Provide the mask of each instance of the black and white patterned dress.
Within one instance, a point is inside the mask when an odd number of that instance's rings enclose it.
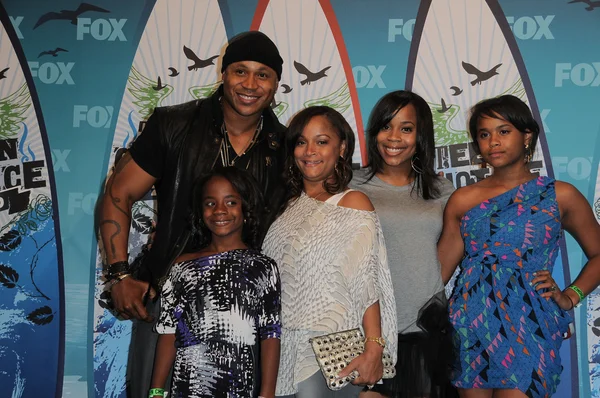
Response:
[[[174,264],[162,289],[161,312],[156,328],[158,333],[165,334],[175,333],[177,350],[170,396],[191,398],[210,397],[257,397],[260,389],[260,340],[280,337],[280,281],[276,263],[259,252],[251,249],[240,249],[220,253]]]

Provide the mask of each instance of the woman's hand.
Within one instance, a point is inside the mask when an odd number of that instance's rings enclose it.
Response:
[[[571,310],[575,303],[568,293],[561,290],[552,277],[550,271],[542,270],[542,271],[533,272],[534,278],[530,283],[538,293],[542,288],[547,290],[539,295],[542,297],[548,299],[552,298],[562,310]]]
[[[348,366],[339,373],[338,378],[343,378],[355,371],[359,374],[352,382],[352,384],[359,385],[373,385],[379,381],[383,375],[383,361],[382,363],[383,348],[376,343],[372,342],[367,342],[363,353],[351,361]]]

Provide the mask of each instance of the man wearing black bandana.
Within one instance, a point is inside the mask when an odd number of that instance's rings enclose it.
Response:
[[[217,167],[233,166],[249,171],[261,185],[268,206],[265,216],[268,221],[272,220],[283,198],[283,186],[281,178],[283,164],[281,144],[285,129],[270,108],[281,77],[283,61],[274,43],[261,32],[253,31],[240,34],[231,40],[222,59],[222,84],[212,97],[173,106],[157,108],[148,120],[143,132],[117,164],[107,183],[100,207],[99,226],[106,257],[107,277],[111,284],[111,294],[115,309],[125,319],[134,319],[128,371],[128,396],[136,398],[147,396],[152,370],[155,345],[158,335],[151,330],[159,307],[153,299],[159,291],[174,260],[182,253],[193,249],[193,240],[189,228],[189,207],[192,184],[200,177]],[[138,269],[132,270],[128,262],[128,237],[133,203],[143,197],[153,186],[157,189],[158,219],[153,243]]]

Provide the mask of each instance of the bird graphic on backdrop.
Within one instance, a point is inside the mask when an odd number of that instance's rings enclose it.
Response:
[[[292,89],[289,85],[285,84],[281,84],[280,87],[283,88],[282,94],[286,94],[292,91]]]
[[[194,52],[194,51],[187,47],[183,45],[183,51],[186,57],[195,63],[188,67],[188,71],[204,68],[210,65],[214,65],[214,60],[220,56],[216,55],[204,60],[199,58]]]
[[[58,52],[69,52],[68,50],[61,48],[58,47],[53,50],[44,51],[39,54],[37,58],[40,58],[41,56],[48,55],[53,55],[51,56],[56,57],[58,56]]]
[[[325,72],[332,67],[328,66],[319,71],[315,73],[310,71],[307,67],[300,63],[294,60],[294,66],[300,74],[306,75],[306,79],[300,81],[301,85],[309,84],[327,76]]]
[[[582,0],[573,0],[569,1],[569,4],[576,3],[583,3],[588,5],[588,7],[584,8],[588,11],[591,11],[598,7],[600,7],[600,1]]]
[[[277,102],[274,97],[271,103],[271,109],[274,109],[281,105],[281,102]]]
[[[157,81],[157,86],[153,86],[153,89],[157,91],[161,90],[167,86],[163,85],[161,80],[160,76],[158,76]]]
[[[451,86],[450,89],[454,91],[453,92],[452,95],[455,96],[460,95],[463,91],[463,90],[456,86]]]
[[[5,73],[11,68],[9,67],[6,68],[2,70],[0,70],[0,80],[3,79],[7,78],[7,77]]]
[[[440,113],[444,113],[449,110],[452,106],[453,105],[447,106],[448,105],[444,102],[446,101],[442,98],[441,99],[441,109],[437,109],[438,112]]]
[[[36,23],[33,28],[34,29],[47,22],[53,20],[66,20],[70,21],[72,25],[77,25],[77,18],[83,13],[92,11],[97,12],[110,13],[110,11],[92,4],[86,3],[81,3],[76,10],[62,10],[59,12],[49,12],[44,14],[40,17]]]
[[[170,72],[169,75],[170,77],[174,77],[178,75],[179,75],[179,73],[177,69],[173,67],[170,67],[168,68]]]
[[[480,71],[478,68],[469,63],[463,61],[462,66],[467,73],[477,76],[475,80],[471,81],[471,85],[480,84],[485,81],[488,80],[494,76],[499,74],[496,70],[503,64],[501,63],[495,66],[489,70],[485,72]]]

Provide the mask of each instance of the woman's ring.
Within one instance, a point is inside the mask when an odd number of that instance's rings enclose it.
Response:
[[[549,289],[553,292],[557,290],[557,286],[555,285],[551,285],[553,286]]]

